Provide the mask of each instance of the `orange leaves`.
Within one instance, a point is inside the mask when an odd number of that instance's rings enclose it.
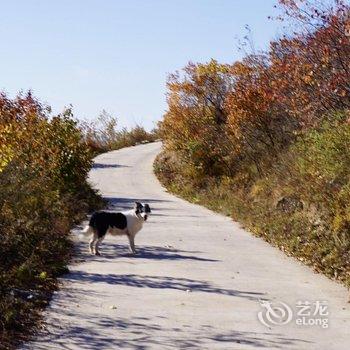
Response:
[[[62,185],[73,186],[84,181],[91,164],[91,156],[87,145],[83,142],[81,133],[72,117],[71,111],[67,110],[63,113],[50,119],[49,109],[43,106],[29,93],[25,96],[18,96],[12,100],[8,99],[3,93],[0,97],[0,171],[11,161],[19,162],[26,167],[34,170],[38,176],[47,175],[56,183]]]
[[[249,159],[260,169],[259,163],[274,155],[274,158],[295,139],[296,135],[305,129],[317,125],[330,111],[350,109],[350,41],[344,30],[347,18],[344,14],[349,13],[350,7],[340,0],[333,2],[333,7],[324,7],[321,2],[311,0],[299,1],[284,0],[280,2],[285,12],[285,17],[293,20],[298,26],[294,32],[271,43],[269,52],[245,56],[243,60],[229,65],[222,65],[213,60],[205,64],[188,64],[182,72],[170,76],[168,82],[168,110],[164,117],[161,129],[166,143],[172,148],[187,154],[190,160],[208,173],[212,172],[213,163],[222,165],[221,170],[230,171],[237,166],[237,160]],[[194,144],[197,152],[189,152]]]
[[[302,78],[305,83],[307,84],[311,84],[313,80],[312,77],[312,72],[304,76],[302,77],[304,78]]]
[[[216,60],[212,60],[206,64],[197,64],[189,63],[183,70],[182,75],[178,73],[171,75],[168,80],[168,92],[167,96],[168,110],[160,126],[160,130],[168,147],[181,151],[187,152],[190,156],[190,161],[196,169],[206,173],[212,173],[223,167],[222,163],[227,150],[222,151],[228,144],[224,127],[228,117],[225,107],[225,101],[227,94],[232,88],[233,80],[229,65],[219,64]]]

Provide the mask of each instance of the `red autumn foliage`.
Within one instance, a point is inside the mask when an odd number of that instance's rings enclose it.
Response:
[[[264,163],[268,164],[274,159],[295,139],[295,135],[319,124],[333,112],[350,109],[350,38],[346,32],[350,7],[344,1],[336,0],[326,6],[318,1],[303,1],[281,0],[280,4],[283,12],[279,19],[291,23],[292,31],[270,44],[270,49],[266,52],[249,55],[240,62],[236,62],[231,65],[222,65],[213,61],[206,64],[189,64],[184,70],[184,78],[177,74],[170,76],[168,84],[168,109],[161,127],[165,141],[169,148],[182,152],[198,173],[221,175],[229,175],[246,162],[255,164],[260,173]]]

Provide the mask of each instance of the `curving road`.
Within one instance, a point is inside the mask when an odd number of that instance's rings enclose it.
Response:
[[[350,306],[346,289],[322,276],[315,274],[308,268],[240,228],[236,222],[196,205],[190,204],[167,193],[159,184],[152,172],[152,163],[161,146],[159,142],[111,152],[98,156],[90,175],[90,180],[110,202],[113,209],[130,208],[136,199],[150,203],[154,214],[136,238],[136,245],[140,253],[136,257],[129,256],[126,237],[106,239],[101,246],[101,258],[87,254],[87,237],[81,238],[76,233],[77,260],[70,268],[71,272],[63,278],[61,288],[55,295],[45,314],[46,327],[32,342],[25,345],[23,349],[185,349],[337,349],[350,349]],[[285,303],[293,314],[288,324],[273,325],[287,321],[271,313],[265,313],[259,302]],[[303,322],[309,325],[296,325],[296,318],[303,319],[297,301],[312,303],[303,313],[317,312],[315,316],[306,316]],[[309,324],[328,320],[329,328]],[[315,309],[318,300],[327,302],[326,307]],[[259,312],[267,327],[258,320]]]

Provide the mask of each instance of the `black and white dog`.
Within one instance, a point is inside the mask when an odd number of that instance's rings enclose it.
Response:
[[[114,235],[127,235],[130,245],[130,249],[132,253],[136,253],[134,240],[136,235],[142,228],[144,223],[147,219],[151,212],[151,207],[147,204],[143,204],[139,202],[135,202],[134,208],[132,210],[121,212],[114,212],[100,211],[93,213],[90,219],[89,224],[82,233],[86,235],[93,234],[93,235],[89,243],[89,247],[91,254],[100,255],[98,248],[99,245],[102,241],[107,233]]]

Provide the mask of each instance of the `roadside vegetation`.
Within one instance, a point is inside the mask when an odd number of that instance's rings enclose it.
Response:
[[[121,128],[118,128],[118,120],[107,112],[103,111],[96,120],[81,122],[80,126],[83,131],[85,140],[88,146],[93,153],[96,154],[119,149],[125,147],[134,146],[141,143],[147,143],[156,141],[158,138],[158,131],[154,129],[148,133],[143,126],[137,125],[129,129],[125,127]]]
[[[350,6],[342,1],[329,2],[280,0],[281,15],[278,19],[288,25],[288,33],[271,43],[268,51],[248,54],[240,61],[229,64],[222,64],[214,60],[207,63],[189,63],[183,70],[170,76],[168,80],[168,109],[160,125],[160,134],[164,141],[164,150],[155,161],[155,170],[162,183],[171,191],[193,202],[200,203],[232,217],[254,233],[321,272],[350,286],[350,51]]]
[[[69,109],[57,116],[51,116],[49,108],[43,105],[29,93],[10,100],[4,93],[0,95],[0,232],[1,239],[0,252],[0,349],[10,349],[32,330],[39,318],[40,311],[47,303],[51,294],[57,285],[56,277],[68,271],[66,265],[72,255],[72,246],[69,236],[71,227],[84,218],[88,211],[102,206],[103,202],[96,192],[92,190],[87,182],[87,174],[91,167],[93,154],[84,139],[83,134]]]
[[[104,206],[104,200],[88,185],[87,178],[94,156],[100,153],[140,143],[155,141],[157,135],[156,131],[148,132],[140,125],[130,129],[117,129],[117,119],[104,112],[93,122],[77,122],[70,107],[57,116],[52,115],[49,107],[42,104],[29,92],[10,99],[4,93],[0,94],[0,247],[0,349],[11,349],[34,330],[40,319],[40,312],[47,304],[53,291],[57,288],[57,277],[68,271],[67,264],[72,256],[73,248],[69,233],[73,226],[86,218],[87,213]]]

